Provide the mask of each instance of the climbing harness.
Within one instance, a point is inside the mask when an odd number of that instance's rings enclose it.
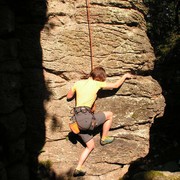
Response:
[[[69,124],[70,129],[76,134],[77,134],[81,131],[93,130],[96,126],[97,124],[96,120],[94,116],[94,114],[91,110],[91,108],[84,106],[80,106],[82,107],[74,107],[73,110],[73,117],[72,115],[71,120]],[[84,115],[87,116],[89,117],[84,119]],[[90,115],[92,116],[89,116]]]

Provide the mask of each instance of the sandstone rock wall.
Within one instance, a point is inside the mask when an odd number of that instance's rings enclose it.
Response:
[[[92,31],[93,58],[94,66],[100,65],[106,69],[108,77],[108,81],[114,81],[125,72],[134,71],[138,74],[137,79],[127,80],[120,89],[112,91],[100,91],[97,103],[97,110],[111,110],[114,114],[113,126],[110,134],[116,137],[116,140],[112,146],[103,147],[99,145],[100,133],[95,136],[96,147],[84,165],[88,173],[86,178],[92,178],[96,176],[102,179],[117,179],[126,171],[128,166],[131,162],[147,155],[149,148],[149,133],[151,125],[156,117],[160,117],[163,115],[165,104],[161,88],[156,80],[149,76],[143,76],[143,74],[148,74],[153,68],[155,59],[154,52],[146,33],[146,23],[144,17],[147,10],[143,5],[142,1],[96,0],[91,0],[90,9],[90,19]],[[82,76],[81,71],[90,72],[91,66],[88,25],[87,18],[87,9],[85,1],[54,1],[48,0],[48,22],[41,33],[41,42],[43,49],[43,60],[44,74],[48,89],[51,93],[50,99],[44,103],[47,111],[46,126],[46,134],[47,140],[44,149],[45,152],[41,154],[39,160],[51,160],[53,163],[53,168],[57,174],[68,173],[71,168],[75,167],[83,147],[69,131],[68,122],[71,115],[70,111],[74,105],[74,101],[70,102],[65,101],[67,92],[74,82]]]
[[[66,96],[67,92],[74,82],[82,76],[81,71],[89,72],[91,68],[86,2],[81,0],[52,0],[28,1],[17,0],[17,2],[1,0],[0,5],[0,60],[1,64],[0,69],[1,96],[0,101],[0,175],[3,179],[32,179],[37,171],[37,159],[39,152],[43,150],[39,158],[40,162],[48,160],[52,162],[52,168],[57,175],[71,176],[71,170],[76,164],[83,148],[76,136],[69,132],[68,123],[71,110],[75,102],[66,102]],[[126,172],[131,162],[147,155],[149,148],[149,132],[154,119],[163,115],[165,104],[161,88],[156,80],[151,77],[149,73],[153,68],[155,59],[153,49],[146,34],[146,23],[144,19],[147,10],[141,0],[91,0],[90,7],[94,66],[101,65],[106,69],[109,81],[113,81],[126,72],[133,70],[138,74],[137,78],[125,82],[120,89],[112,91],[103,91],[99,93],[99,98],[97,102],[97,110],[111,110],[114,114],[113,126],[110,134],[116,137],[114,144],[103,147],[99,145],[100,133],[95,136],[96,147],[86,162],[85,167],[88,173],[85,179],[117,179]],[[46,14],[49,19],[46,23]]]

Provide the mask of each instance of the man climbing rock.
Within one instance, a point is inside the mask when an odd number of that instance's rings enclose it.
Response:
[[[127,78],[131,78],[135,77],[132,74],[128,73],[124,74],[120,79],[113,83],[107,83],[106,80],[106,74],[105,70],[101,67],[95,67],[90,73],[87,78],[87,79],[80,80],[76,82],[70,90],[67,95],[67,99],[71,99],[76,93],[76,105],[74,109],[74,116],[72,117],[77,123],[80,130],[78,134],[82,139],[86,145],[86,146],[81,155],[79,159],[78,165],[74,171],[74,176],[84,176],[87,172],[83,171],[82,166],[90,153],[94,148],[95,146],[93,138],[93,133],[94,129],[101,125],[102,125],[102,136],[100,141],[101,145],[105,145],[113,142],[115,137],[109,136],[108,137],[108,133],[111,127],[112,121],[113,113],[109,111],[101,112],[94,112],[94,104],[97,97],[97,92],[101,89],[107,89],[111,90],[115,88],[119,88]]]

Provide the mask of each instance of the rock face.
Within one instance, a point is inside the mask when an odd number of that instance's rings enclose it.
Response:
[[[155,59],[153,51],[146,33],[146,26],[143,14],[145,10],[140,0],[138,4],[136,1],[118,1],[114,0],[110,1],[97,1],[91,1],[90,12],[90,20],[92,32],[92,41],[94,56],[94,64],[104,66],[108,72],[109,76],[118,75],[129,70],[148,71],[153,69],[154,61]],[[48,24],[41,35],[42,35],[42,42],[44,49],[44,59],[43,64],[46,68],[60,73],[65,70],[69,72],[77,74],[77,70],[83,70],[89,73],[90,69],[90,59],[89,34],[87,20],[87,13],[86,2],[80,1],[67,1],[65,2],[49,1],[49,19]],[[71,79],[70,73],[66,73],[67,77]]]
[[[105,1],[99,0],[92,0],[90,6],[90,24],[92,32],[92,36],[93,60],[94,66],[102,66],[106,69],[108,77],[108,81],[114,81],[124,73],[132,70],[139,74],[136,79],[128,80],[124,83],[120,89],[111,91],[100,91],[97,103],[97,110],[111,110],[114,114],[114,119],[112,129],[109,135],[116,136],[116,141],[112,144],[105,147],[100,146],[100,132],[94,137],[96,147],[85,164],[85,168],[88,172],[87,177],[92,178],[97,175],[102,179],[117,179],[126,172],[130,163],[148,154],[149,146],[149,133],[151,125],[156,117],[160,117],[163,115],[165,104],[161,88],[157,82],[150,76],[144,76],[141,74],[147,74],[153,69],[155,58],[153,50],[146,33],[146,26],[144,18],[146,10],[141,1],[130,1],[109,0]],[[74,82],[80,78],[82,70],[88,73],[91,69],[91,64],[86,1],[54,1],[48,0],[48,22],[41,33],[41,42],[43,49],[43,60],[44,74],[48,89],[51,93],[50,99],[45,104],[45,108],[47,113],[46,124],[46,134],[47,140],[44,147],[44,151],[39,158],[41,161],[49,160],[53,162],[53,168],[57,174],[67,173],[70,168],[76,166],[80,154],[83,148],[82,144],[77,141],[77,137],[69,132],[68,122],[71,115],[70,112],[75,102],[66,102],[66,96],[67,92]]]
[[[0,8],[1,20],[0,35],[0,60],[1,64],[0,73],[1,91],[0,114],[0,155],[5,158],[0,159],[0,174],[3,179],[33,179],[30,175],[34,174],[37,170],[36,164],[39,151],[44,150],[39,157],[40,162],[48,160],[52,162],[52,167],[57,176],[68,175],[76,164],[83,147],[78,138],[69,131],[68,122],[71,115],[70,111],[74,105],[74,100],[67,103],[66,98],[67,92],[74,82],[81,77],[83,71],[89,74],[91,67],[89,29],[87,18],[87,11],[86,2],[81,0],[56,0],[24,1],[18,0],[15,6],[13,1],[2,1]],[[106,70],[108,77],[108,81],[114,81],[125,72],[134,71],[138,74],[136,79],[128,80],[117,90],[99,92],[97,103],[97,110],[111,110],[114,114],[114,120],[110,135],[116,136],[114,144],[103,147],[99,145],[100,135],[99,130],[94,138],[96,147],[87,160],[84,168],[88,171],[86,179],[119,179],[128,169],[131,162],[147,155],[149,148],[149,132],[154,119],[163,115],[165,104],[160,85],[151,77],[149,72],[153,69],[155,59],[154,52],[146,33],[146,23],[144,17],[147,10],[141,1],[129,0],[91,0],[90,9],[90,21],[92,32],[93,66],[103,66]],[[49,19],[46,23],[46,14]]]

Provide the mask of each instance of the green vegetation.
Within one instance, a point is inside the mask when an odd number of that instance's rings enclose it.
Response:
[[[45,160],[47,161],[41,161],[39,162],[38,171],[38,180],[44,179],[48,179],[52,174],[52,169],[51,171],[52,166],[52,162],[49,160]]]
[[[42,166],[46,168],[47,169],[51,169],[52,165],[52,162],[49,160],[45,161],[41,161],[39,164],[39,166]]]
[[[178,180],[180,177],[179,175],[173,174],[169,174],[167,175],[162,172],[158,171],[155,171],[151,170],[153,171],[148,171],[139,173],[135,175],[134,176],[132,179],[133,180],[159,180],[157,179],[161,180],[159,179],[164,180]]]
[[[179,31],[180,29],[179,24],[180,12],[179,14],[180,1],[178,0],[144,0],[145,5],[149,8],[149,13],[148,11],[146,22],[147,20],[148,35],[154,48],[156,56],[158,61],[164,61],[167,57],[170,58],[178,58],[176,53],[177,51],[176,47],[177,48],[180,43],[180,38]]]

